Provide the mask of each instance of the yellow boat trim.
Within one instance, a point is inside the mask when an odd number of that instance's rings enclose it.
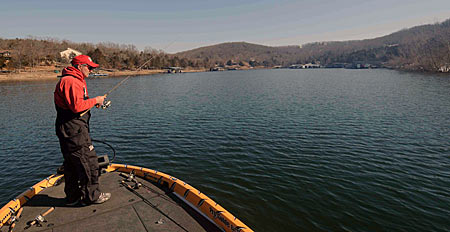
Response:
[[[129,173],[133,171],[139,177],[156,182],[162,185],[166,185],[175,193],[202,213],[224,230],[228,232],[251,232],[251,229],[221,206],[198,190],[186,183],[176,178],[161,172],[154,170],[131,165],[117,164],[110,164],[106,170],[108,172],[112,172],[116,171]],[[27,201],[44,189],[55,185],[64,175],[52,175],[34,185],[28,190],[19,195],[16,199],[12,200],[0,209],[0,229],[6,223],[7,223],[11,216],[17,212]]]
[[[135,175],[148,180],[155,181],[162,185],[166,184],[170,189],[191,204],[225,231],[230,232],[251,232],[251,229],[221,206],[198,190],[186,183],[176,178],[161,172],[154,170],[130,165],[116,164],[112,164],[105,170],[109,172],[116,171],[129,173],[134,170]]]
[[[13,214],[16,214],[21,207],[30,199],[46,188],[54,186],[60,180],[63,175],[52,175],[34,185],[30,188],[9,202],[4,206],[0,210],[0,229],[8,221]]]

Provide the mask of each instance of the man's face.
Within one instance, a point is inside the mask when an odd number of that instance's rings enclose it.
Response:
[[[84,65],[79,65],[79,69],[83,74],[85,78],[89,76],[90,72],[94,69],[93,68],[86,64],[82,64]]]

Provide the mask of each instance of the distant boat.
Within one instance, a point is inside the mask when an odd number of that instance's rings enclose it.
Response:
[[[211,70],[209,71],[224,71],[224,68],[220,67],[214,67],[209,69]]]
[[[178,67],[168,67],[166,68],[168,73],[181,73],[183,69],[184,68]]]
[[[89,74],[89,77],[92,77],[90,78],[95,77],[93,78],[97,77],[101,77],[108,76],[108,74],[102,73],[93,73]]]

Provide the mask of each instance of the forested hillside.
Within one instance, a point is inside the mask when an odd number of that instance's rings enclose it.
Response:
[[[230,65],[271,67],[278,66],[286,67],[295,64],[319,64],[323,67],[334,67],[338,64],[352,64],[356,63],[367,64],[373,67],[386,67],[399,69],[429,71],[450,71],[450,19],[440,23],[429,25],[424,25],[402,30],[385,36],[372,39],[337,42],[335,41],[311,43],[299,46],[272,47],[241,42],[224,43],[195,49],[175,54],[168,54],[159,50],[151,49],[140,51],[133,45],[123,45],[111,43],[92,44],[88,43],[76,43],[64,40],[31,38],[21,39],[0,39],[0,50],[9,52],[9,57],[0,56],[0,68],[10,70],[43,65],[67,64],[69,60],[64,60],[58,53],[70,47],[90,56],[104,68],[124,70],[133,70],[152,57],[151,62],[144,68],[155,69],[172,66],[199,68],[207,68]]]
[[[393,68],[413,70],[437,71],[444,66],[449,66],[450,62],[450,19],[441,23],[430,25],[424,25],[402,30],[389,35],[372,39],[337,42],[319,42],[298,46],[271,47],[240,42],[227,43],[195,49],[188,51],[177,53],[178,56],[202,63],[207,66],[218,64],[225,64],[231,60],[234,62],[247,62],[268,67],[277,65],[286,66],[293,64],[319,63],[323,66],[330,66],[336,63],[353,63],[357,62]]]
[[[69,60],[62,58],[60,52],[70,48],[74,49],[82,53],[91,56],[94,61],[100,64],[102,68],[124,70],[133,70],[149,60],[152,60],[144,68],[159,68],[171,66],[196,67],[196,63],[191,62],[186,59],[180,59],[174,55],[170,55],[159,50],[153,49],[147,49],[140,51],[133,45],[124,45],[112,43],[101,43],[97,44],[85,43],[77,43],[48,38],[47,39],[37,38],[15,39],[0,39],[0,50],[7,51],[10,53],[9,62],[4,62],[0,61],[0,65],[6,66],[0,68],[12,70],[27,67],[33,67],[43,65],[68,64]],[[6,58],[0,56],[1,60]]]

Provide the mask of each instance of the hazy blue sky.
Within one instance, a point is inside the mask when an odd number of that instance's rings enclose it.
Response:
[[[224,1],[204,0],[160,0],[156,1],[130,0],[67,1],[57,0],[0,0],[0,38],[24,38],[28,36],[59,38],[77,42],[111,42],[123,44],[134,44],[140,49],[147,47],[162,49],[171,53],[224,42],[242,41],[270,46],[295,45],[318,41],[347,40],[372,38],[385,35],[403,29],[418,25],[440,22],[450,17],[450,0],[413,0],[409,1],[403,0],[331,0],[277,0],[228,0]]]

